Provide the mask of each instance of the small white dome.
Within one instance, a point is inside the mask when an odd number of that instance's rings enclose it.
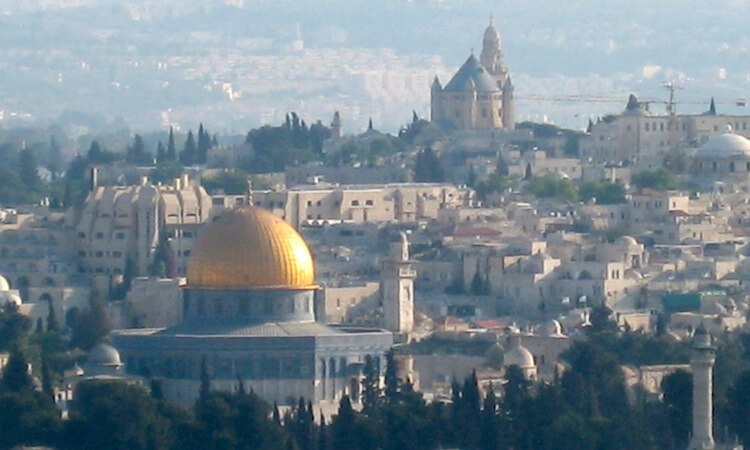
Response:
[[[5,305],[11,303],[17,306],[22,306],[22,301],[20,297],[17,293],[13,292],[5,291],[0,291],[0,305]]]
[[[625,235],[627,236],[622,236],[616,239],[615,242],[618,245],[629,248],[636,248],[640,249],[640,246],[635,238],[634,237]]]
[[[4,278],[1,274],[0,276],[0,292],[9,291],[10,289],[10,285],[6,278]]]
[[[744,156],[750,157],[750,140],[740,135],[730,132],[709,138],[697,151],[696,157],[704,159],[721,158]]]
[[[515,365],[522,369],[534,368],[535,365],[533,356],[529,350],[522,346],[518,346],[510,349],[504,356],[504,363],[505,367]]]
[[[508,367],[515,365],[522,369],[530,369],[535,368],[534,358],[530,351],[521,345],[521,337],[517,334],[512,334],[509,339],[509,349],[504,356],[504,366]]]
[[[559,336],[563,335],[562,330],[562,326],[558,320],[553,319],[549,321],[544,325],[544,331],[547,336]]]

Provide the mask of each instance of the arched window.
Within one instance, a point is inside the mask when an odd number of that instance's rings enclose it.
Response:
[[[713,162],[712,163],[712,171],[715,172],[717,171],[717,162],[715,161]]]
[[[729,165],[729,170],[730,172],[734,172],[735,170],[735,162],[733,161],[731,161]]]

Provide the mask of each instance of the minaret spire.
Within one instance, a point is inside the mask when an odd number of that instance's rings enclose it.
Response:
[[[712,430],[713,426],[712,420],[713,416],[712,393],[712,371],[715,360],[716,349],[712,342],[711,336],[702,322],[695,332],[693,339],[693,350],[690,363],[693,375],[693,414],[692,435],[689,450],[713,450],[715,446]]]

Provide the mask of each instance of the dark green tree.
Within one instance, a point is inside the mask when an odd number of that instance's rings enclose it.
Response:
[[[19,176],[28,189],[32,192],[38,192],[41,188],[42,182],[38,175],[37,170],[38,166],[36,158],[31,148],[25,147],[19,152]]]
[[[12,303],[7,303],[0,311],[0,351],[9,351],[19,344],[21,339],[31,330],[32,324],[31,320],[26,316],[20,314],[16,305]]]
[[[63,424],[58,410],[50,398],[44,394],[30,390],[25,390],[20,392],[10,392],[0,393],[0,427],[3,431],[0,435],[0,448],[7,449],[23,446],[27,448],[31,446],[42,446],[54,448],[58,448],[57,444],[60,440]]]
[[[59,332],[60,328],[59,323],[56,316],[51,299],[48,304],[47,328],[47,331],[52,332]]]
[[[168,142],[166,152],[166,159],[170,161],[177,161],[177,156],[176,147],[173,128],[174,127],[170,126],[169,133]]]
[[[350,450],[356,448],[356,444],[357,440],[355,434],[355,413],[352,407],[350,399],[348,395],[344,395],[341,399],[339,404],[338,415],[334,417],[331,428],[332,434],[332,450]]]
[[[494,450],[499,448],[499,425],[497,405],[497,400],[492,385],[490,385],[483,404],[480,428],[481,437],[480,442],[481,448],[488,450]]]
[[[161,141],[159,141],[157,145],[156,159],[157,165],[161,163],[164,163],[166,159],[166,150],[163,145]]]
[[[381,403],[381,395],[379,371],[371,355],[366,355],[363,373],[364,375],[362,396],[363,408],[363,413],[369,416],[374,416],[378,410]]]
[[[684,370],[678,370],[664,377],[661,383],[661,387],[663,394],[663,403],[667,417],[669,432],[671,439],[671,445],[675,448],[687,448],[692,427],[692,375]]]
[[[89,300],[89,308],[80,313],[78,319],[73,327],[70,343],[72,347],[81,349],[87,351],[99,344],[112,328],[112,325],[108,315],[104,301],[100,293],[96,289],[92,289]]]
[[[198,131],[198,135],[196,148],[197,152],[196,154],[197,160],[196,162],[200,164],[205,164],[207,159],[207,152],[212,146],[210,134],[205,130],[203,125],[201,122]]]
[[[396,401],[398,397],[400,388],[400,381],[398,377],[398,364],[393,349],[389,349],[385,356],[386,360],[385,383],[384,395],[386,403],[392,403]]]
[[[29,373],[29,364],[23,351],[17,348],[10,353],[6,366],[2,374],[3,387],[7,390],[13,392],[19,392],[33,389],[32,376]]]
[[[53,375],[46,358],[43,355],[41,366],[41,374],[42,392],[50,398],[54,399],[54,382]]]
[[[417,155],[414,170],[414,179],[418,182],[443,182],[445,179],[445,174],[441,163],[434,151],[429,146],[419,152]]]
[[[66,428],[66,438],[62,448],[79,449],[123,449],[147,450],[167,449],[172,447],[176,440],[175,430],[169,420],[162,415],[157,403],[143,387],[129,384],[92,381],[87,381],[78,385],[76,391],[76,404]]]
[[[206,398],[211,391],[211,382],[206,355],[201,357],[200,374],[200,392],[199,394],[200,398]]]
[[[189,130],[187,136],[185,144],[183,149],[180,155],[180,161],[183,165],[188,166],[194,165],[198,163],[197,158],[197,145],[192,130]]]

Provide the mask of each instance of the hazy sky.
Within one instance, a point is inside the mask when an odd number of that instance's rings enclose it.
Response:
[[[141,75],[124,73],[122,67],[129,59],[146,61],[162,56],[193,58],[197,71],[204,64],[222,66],[213,50],[231,54],[234,44],[247,56],[272,57],[299,34],[307,49],[391,49],[404,59],[398,69],[451,73],[472,51],[480,51],[482,32],[491,14],[502,35],[505,55],[519,97],[518,112],[521,119],[550,120],[567,126],[583,126],[589,117],[621,110],[630,91],[655,102],[667,98],[661,82],[676,79],[684,89],[678,91],[679,109],[688,112],[702,111],[712,95],[718,98],[720,112],[743,111],[729,106],[736,98],[745,97],[750,77],[749,41],[745,33],[750,1],[631,0],[627,1],[488,0],[226,0],[161,0],[157,1],[97,0],[0,0],[0,65],[0,110],[42,114],[41,98],[59,108],[85,109],[86,103],[78,93],[67,99],[64,89],[47,85],[50,78],[72,79],[68,69],[91,59],[112,67],[112,79],[91,77],[91,91],[112,89],[115,78]],[[326,86],[300,106],[327,120],[330,98],[339,96],[342,103],[351,102],[356,126],[360,127],[383,107],[375,99],[359,98],[355,88],[343,87],[338,91]],[[122,96],[108,94],[112,113],[137,121],[138,96],[131,91]],[[178,90],[170,94],[186,104],[212,108],[214,97],[196,93],[187,95]],[[291,97],[309,95],[307,86],[296,87],[280,94],[282,108],[299,107]],[[398,108],[427,111],[430,88],[426,85],[423,93]],[[240,123],[274,119],[279,113],[261,108]],[[152,121],[159,109],[178,101],[166,100],[161,104],[143,102]],[[178,89],[174,77],[167,88],[158,83],[142,89],[146,100],[155,98],[148,89]],[[593,96],[623,99],[617,103],[590,103]],[[38,92],[40,97],[13,95],[30,89]],[[308,105],[317,97],[322,105],[319,112]],[[560,97],[580,96],[580,101],[564,103]],[[246,41],[254,41],[252,55],[248,54]],[[30,73],[18,76],[19,66],[27,68]],[[243,102],[262,101],[247,94]],[[663,106],[653,103],[654,110],[660,111]],[[398,122],[384,124],[394,129]],[[385,110],[383,121],[392,114]],[[185,85],[186,93],[196,89]],[[540,97],[556,101],[539,102]]]

